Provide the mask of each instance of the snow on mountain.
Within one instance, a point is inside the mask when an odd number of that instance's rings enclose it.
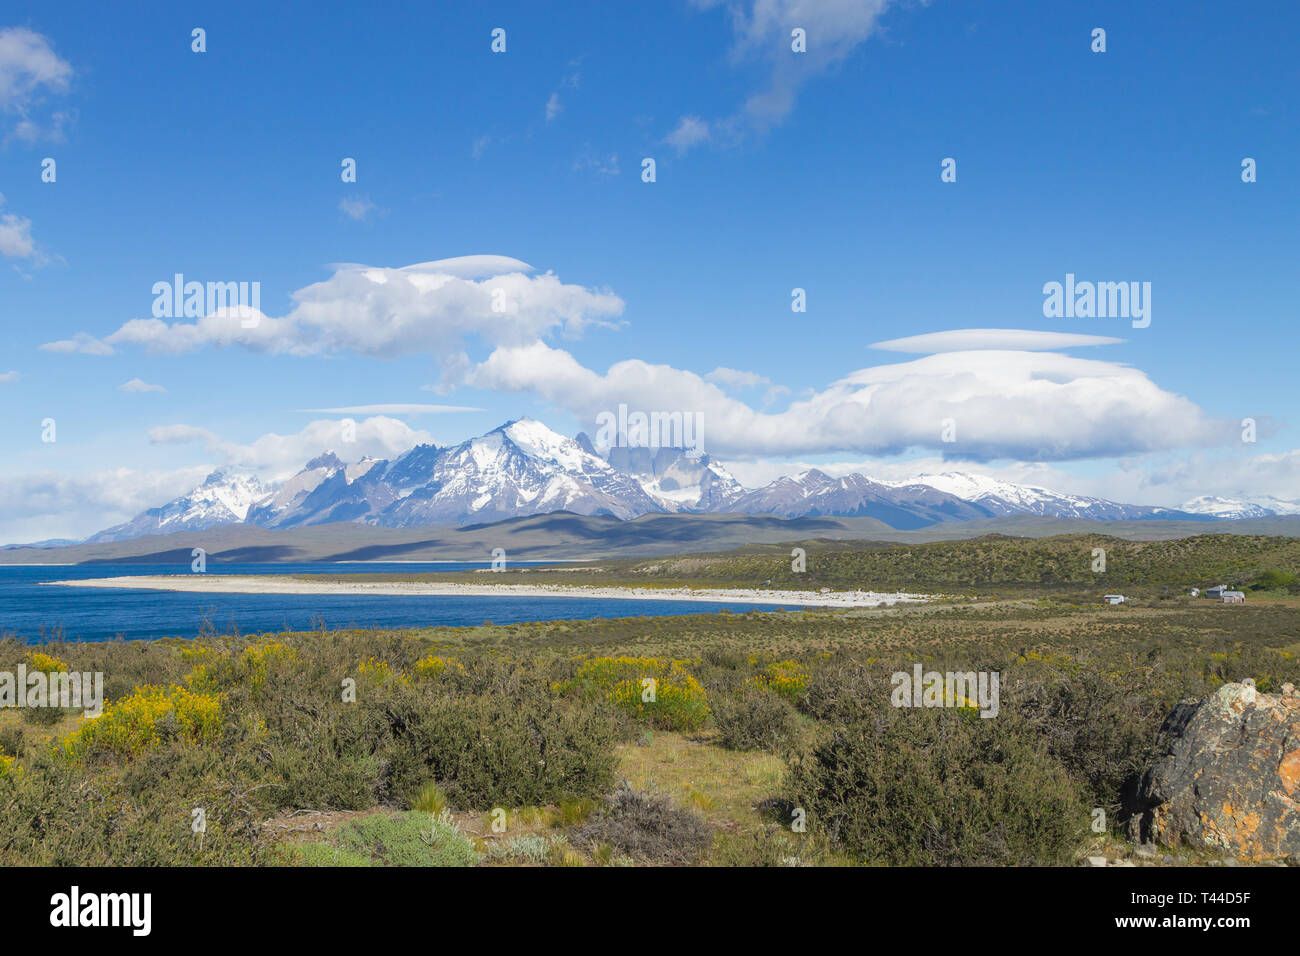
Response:
[[[785,517],[824,516],[862,516],[876,518],[895,528],[915,528],[941,521],[966,520],[989,517],[990,513],[953,495],[925,485],[900,483],[886,484],[855,473],[836,479],[816,468],[795,475],[780,478],[766,486],[741,495],[725,510],[749,514],[772,514]]]
[[[575,439],[562,436],[535,420],[524,418],[440,452],[428,461],[427,480],[368,522],[391,527],[447,523],[483,523],[514,517],[564,510],[586,515],[605,514],[624,519],[662,510],[632,477],[621,474],[600,457],[585,450]]]
[[[279,486],[267,500],[259,505],[250,523],[274,527],[282,514],[291,513],[325,481],[332,475],[345,467],[343,462],[332,452],[326,452],[306,464],[302,470]]]
[[[1300,500],[1291,500],[1281,499],[1271,496],[1257,496],[1249,499],[1250,503],[1257,505],[1276,515],[1300,515]]]
[[[398,495],[381,479],[387,462],[368,458],[352,464],[344,464],[332,450],[309,462],[303,470],[282,484],[269,499],[250,512],[248,523],[271,528],[282,528],[361,519],[382,511],[394,502]]]
[[[252,474],[240,472],[218,470],[210,473],[203,483],[191,492],[157,508],[147,510],[130,521],[105,530],[89,538],[88,542],[118,541],[150,534],[163,534],[176,531],[201,530],[218,526],[245,522],[251,511],[270,496],[271,491]]]
[[[345,474],[347,482],[353,482],[363,477],[376,465],[382,463],[378,460],[366,456],[357,462],[347,465],[345,469]]]
[[[649,497],[667,512],[708,512],[723,511],[746,491],[726,468],[706,454],[690,458],[682,448],[659,448],[614,446],[606,452],[605,458],[618,472],[634,477]],[[595,452],[585,434],[580,434],[576,440],[585,449]]]
[[[398,498],[404,497],[427,481],[436,460],[442,450],[432,444],[422,444],[414,447],[396,458],[384,468],[383,479]]]
[[[1221,519],[1237,519],[1266,517],[1273,514],[1291,514],[1300,513],[1300,509],[1292,511],[1278,511],[1249,500],[1206,495],[1195,498],[1183,504],[1180,509],[1193,514],[1206,515]],[[1296,507],[1296,502],[1284,502],[1278,499],[1270,499],[1285,507]]]
[[[1126,505],[1098,498],[1057,493],[1041,487],[1009,482],[978,474],[948,472],[937,474],[923,474],[903,482],[884,482],[891,485],[923,484],[982,507],[994,516],[1017,514],[1109,520],[1130,520],[1147,518],[1182,517],[1176,510],[1145,506]]]
[[[1068,495],[969,473],[924,474],[909,480],[878,480],[856,472],[837,478],[815,468],[751,489],[744,488],[723,465],[706,454],[691,458],[681,449],[615,447],[600,453],[584,433],[570,439],[531,419],[522,418],[454,446],[418,445],[389,461],[366,458],[348,464],[330,450],[308,462],[300,473],[270,488],[249,473],[216,470],[194,491],[94,536],[90,541],[112,541],[144,535],[243,523],[271,528],[290,528],[346,520],[390,527],[483,523],[558,511],[629,518],[663,512],[769,514],[782,517],[867,516],[900,529],[1010,515],[1102,519],[1194,518],[1205,521],[1300,513],[1300,502],[1270,498],[1236,499],[1203,496],[1175,509],[1127,505],[1092,497]]]

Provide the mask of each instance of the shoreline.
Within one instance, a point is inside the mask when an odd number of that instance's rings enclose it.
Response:
[[[822,592],[753,589],[661,588],[458,583],[450,582],[318,582],[277,575],[150,575],[43,582],[48,586],[157,590],[192,593],[407,596],[450,597],[458,596],[654,600],[761,605],[791,605],[811,607],[866,608],[908,603],[924,603],[932,598],[928,595],[899,592],[846,591]]]

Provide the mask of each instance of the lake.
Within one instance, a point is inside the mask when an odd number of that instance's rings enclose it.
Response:
[[[322,622],[329,628],[361,627],[472,626],[489,621],[499,624],[539,621],[692,614],[728,611],[799,609],[794,605],[751,604],[598,598],[245,594],[201,594],[163,591],[42,586],[43,582],[137,575],[189,573],[189,563],[182,565],[107,564],[64,566],[0,566],[0,633],[31,643],[44,639],[95,640],[172,637],[195,638],[202,630],[253,632],[312,629]],[[445,563],[299,563],[210,565],[211,573],[268,575],[445,572],[489,567],[489,562]]]

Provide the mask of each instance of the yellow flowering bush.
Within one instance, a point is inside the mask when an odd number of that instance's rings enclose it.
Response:
[[[29,670],[40,671],[46,673],[56,673],[69,671],[68,665],[59,659],[41,652],[33,651],[26,654],[26,664]]]
[[[206,663],[201,663],[193,667],[183,678],[184,684],[191,690],[197,693],[216,693],[218,689],[217,681],[211,665]]]
[[[197,663],[209,661],[221,653],[208,645],[196,642],[192,642],[180,649],[181,659],[188,663]]]
[[[0,751],[0,782],[12,780],[21,771],[21,767],[15,763],[15,758],[4,754]]]
[[[269,672],[279,667],[294,664],[300,659],[296,649],[279,641],[270,641],[265,643],[251,646],[244,650],[237,661],[236,670],[254,694],[265,684]]]
[[[772,663],[750,681],[756,686],[765,687],[796,705],[806,691],[810,677],[810,671],[805,665],[793,660],[785,660]]]
[[[406,682],[407,678],[401,671],[391,667],[386,660],[373,657],[357,665],[358,684],[379,687],[385,686],[393,682]]]
[[[599,695],[635,718],[645,720],[653,726],[671,730],[690,731],[698,729],[709,716],[707,694],[687,668],[690,661],[644,657],[623,656],[592,658],[583,662],[573,680],[561,685],[562,690],[580,690],[585,693]]]
[[[1017,662],[1023,664],[1043,664],[1051,668],[1056,668],[1064,670],[1078,670],[1078,663],[1069,655],[1052,651],[1041,652],[1037,651],[1028,651],[1018,657]]]
[[[463,672],[464,668],[460,661],[453,658],[434,655],[429,655],[416,661],[414,666],[416,677],[420,679],[435,679],[443,676],[450,670]]]
[[[221,730],[220,699],[214,695],[199,693],[177,686],[166,689],[152,686],[135,688],[131,695],[109,705],[100,717],[84,720],[79,728],[63,739],[62,748],[66,756],[78,760],[97,750],[107,750],[121,757],[134,757],[163,740],[165,736],[173,736],[196,743],[210,743],[217,739]]]

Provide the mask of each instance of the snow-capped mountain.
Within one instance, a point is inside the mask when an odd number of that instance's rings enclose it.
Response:
[[[947,472],[938,474],[923,474],[903,482],[882,482],[895,487],[923,484],[978,506],[993,516],[1020,514],[1056,517],[1086,518],[1097,520],[1130,520],[1175,517],[1186,517],[1172,509],[1121,504],[1099,498],[1056,493],[1045,488],[1003,481],[985,475]]]
[[[1251,503],[1259,505],[1275,515],[1300,515],[1300,500],[1291,500],[1281,499],[1271,496],[1259,496],[1249,499]]]
[[[863,516],[876,518],[896,528],[915,528],[942,521],[967,520],[990,517],[992,513],[954,495],[920,484],[884,484],[857,473],[835,479],[816,468],[795,475],[781,478],[764,487],[742,494],[726,510],[749,514],[773,514],[783,517],[828,516]]]
[[[604,457],[619,472],[633,477],[662,510],[669,512],[713,512],[729,510],[730,505],[746,491],[725,467],[706,454],[690,457],[682,448],[656,448],[615,446],[608,449]],[[576,439],[581,446],[593,454],[598,454],[586,435],[580,433]]]
[[[723,465],[706,454],[689,458],[682,449],[612,448],[601,453],[584,434],[571,439],[525,417],[453,446],[418,445],[389,461],[364,458],[349,464],[332,451],[323,453],[286,481],[268,487],[251,474],[231,470],[215,471],[192,492],[88,539],[93,542],[242,523],[278,529],[345,521],[392,527],[483,523],[561,511],[628,519],[651,513],[730,513],[786,517],[867,516],[901,529],[1013,515],[1118,520],[1170,518],[1206,520],[1300,514],[1300,502],[1269,499],[1198,498],[1179,509],[1128,505],[965,473],[925,474],[909,480],[877,480],[858,473],[835,478],[817,468],[780,478],[758,489],[744,489]]]
[[[540,422],[525,418],[502,426],[482,436],[442,451],[428,460],[426,480],[367,522],[392,527],[447,523],[483,523],[511,517],[561,511],[629,518],[660,509],[633,478],[619,473],[602,458],[583,449],[576,440],[558,434]],[[405,460],[412,452],[395,459],[390,469],[409,476]]]
[[[399,497],[390,486],[381,479],[386,462],[365,457],[354,464],[346,464],[330,451],[307,463],[304,469],[285,482],[267,499],[250,510],[248,523],[271,528],[281,528],[359,519],[383,511]],[[410,454],[428,446],[417,446]]]
[[[189,493],[157,508],[147,510],[130,521],[100,532],[87,540],[92,543],[123,540],[151,534],[164,534],[175,531],[202,530],[220,525],[244,522],[252,509],[271,496],[271,491],[254,474],[225,470],[212,472],[200,486]]]
[[[1231,498],[1207,495],[1195,498],[1183,504],[1181,510],[1191,513],[1221,519],[1238,519],[1267,517],[1275,515],[1300,515],[1300,501],[1290,501],[1269,496],[1246,498]]]

